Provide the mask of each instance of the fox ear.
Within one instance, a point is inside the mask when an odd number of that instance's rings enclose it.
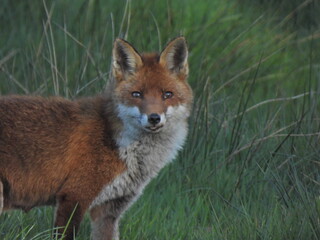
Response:
[[[169,69],[172,73],[177,73],[175,74],[181,75],[185,77],[188,75],[188,50],[186,41],[184,37],[178,37],[173,40],[167,44],[167,45],[160,55],[160,64],[164,66]]]
[[[132,45],[131,45],[126,41],[122,39],[116,39],[114,43],[113,52],[113,62],[112,66],[114,75],[118,80],[122,80],[126,78],[126,76],[131,75],[129,74],[134,74],[141,65],[142,67],[142,59],[138,52],[136,51]]]

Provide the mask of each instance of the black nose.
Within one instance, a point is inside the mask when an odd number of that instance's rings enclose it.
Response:
[[[159,114],[153,113],[149,115],[148,118],[149,123],[154,124],[154,125],[157,124],[161,121],[161,116]]]

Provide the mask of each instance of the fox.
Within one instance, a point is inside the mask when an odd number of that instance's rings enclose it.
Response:
[[[115,40],[113,46],[110,78],[105,89],[95,96],[71,100],[60,97],[51,97],[12,95],[0,96],[0,212],[17,209],[27,212],[37,206],[55,206],[54,234],[60,239],[69,240],[74,239],[84,215],[88,210],[91,223],[91,240],[120,240],[118,227],[121,216],[139,197],[150,180],[156,177],[160,170],[174,159],[185,143],[188,131],[188,120],[192,111],[193,93],[187,79],[189,74],[188,59],[188,49],[185,37],[179,36],[168,43],[160,53],[140,53],[126,40],[119,38]]]

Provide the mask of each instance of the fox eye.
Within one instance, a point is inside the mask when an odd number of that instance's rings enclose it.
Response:
[[[164,99],[168,99],[173,97],[173,92],[169,91],[165,91],[167,92],[164,92],[163,97]]]
[[[142,97],[142,93],[138,91],[135,91],[131,93],[132,95],[132,97],[137,98],[141,98]]]

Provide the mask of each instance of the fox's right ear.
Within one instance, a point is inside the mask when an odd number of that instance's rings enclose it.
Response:
[[[115,40],[113,48],[113,60],[112,69],[114,77],[118,80],[124,80],[128,75],[133,74],[137,71],[138,68],[142,66],[142,59],[138,52],[126,41],[119,38]]]

